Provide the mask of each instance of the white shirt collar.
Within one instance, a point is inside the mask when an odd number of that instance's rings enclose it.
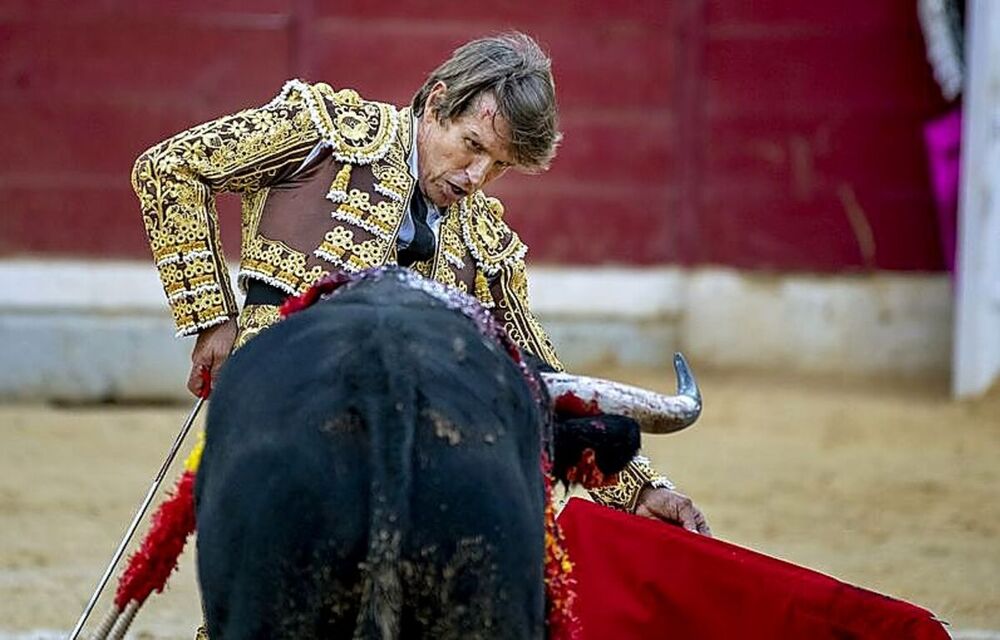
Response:
[[[419,121],[417,117],[411,114],[412,145],[410,154],[408,158],[408,166],[411,176],[415,179],[419,179],[418,172],[418,146],[417,142]]]

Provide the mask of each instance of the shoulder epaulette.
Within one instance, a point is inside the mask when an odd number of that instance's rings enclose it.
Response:
[[[398,116],[396,108],[389,104],[364,100],[352,89],[335,90],[326,83],[310,84],[294,78],[286,83],[272,104],[294,100],[302,100],[308,109],[311,119],[325,142],[330,145],[334,158],[339,162],[360,165],[373,163],[383,158],[393,143],[398,128]]]
[[[503,220],[503,207],[498,199],[487,196],[481,192],[477,192],[462,201],[461,208],[463,239],[482,271],[489,276],[496,276],[504,265],[512,265],[523,260],[528,248],[518,236]]]

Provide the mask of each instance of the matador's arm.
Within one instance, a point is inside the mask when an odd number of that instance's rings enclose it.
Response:
[[[239,192],[246,197],[268,187],[302,162],[321,138],[314,118],[323,105],[319,87],[293,81],[270,103],[260,108],[246,110],[194,127],[156,145],[142,154],[135,163],[131,182],[139,198],[144,223],[155,262],[171,308],[179,335],[189,335],[223,322],[238,313],[220,240],[214,195],[223,191]]]
[[[483,219],[490,221],[489,234],[500,239],[495,243],[477,242],[475,233],[470,231],[469,235],[479,254],[477,258],[496,274],[490,286],[494,316],[517,344],[543,360],[559,372],[563,367],[547,334],[530,310],[526,270],[524,260],[526,250],[516,234],[502,223],[503,207],[494,198],[485,198],[484,207],[472,208],[473,216],[493,215]],[[635,512],[642,489],[650,487],[674,488],[669,480],[654,469],[646,457],[639,455],[627,464],[617,484],[589,491],[595,501],[610,507]],[[470,225],[476,218],[470,217]]]
[[[495,316],[503,323],[509,334],[521,347],[540,357],[555,369],[561,371],[562,366],[557,357],[551,341],[542,327],[532,314],[529,307],[525,266],[523,261],[518,261],[508,266],[504,266],[495,285]],[[635,512],[641,491],[647,486],[673,488],[669,480],[655,470],[646,456],[637,455],[619,474],[619,482],[613,485],[589,490],[591,496],[596,502],[618,509]]]
[[[563,366],[558,357],[548,335],[532,313],[529,306],[527,277],[524,259],[518,259],[502,265],[491,289],[494,305],[493,310],[494,316],[504,327],[511,339],[521,347],[540,358],[556,371],[563,371]]]

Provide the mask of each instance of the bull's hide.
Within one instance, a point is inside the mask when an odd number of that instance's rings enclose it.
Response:
[[[197,481],[198,570],[208,631],[211,638],[535,638],[544,636],[543,535],[543,483],[540,461],[545,415],[519,367],[495,339],[484,335],[474,321],[412,285],[409,277],[394,271],[361,281],[263,332],[229,360],[214,391],[207,426],[207,443]]]

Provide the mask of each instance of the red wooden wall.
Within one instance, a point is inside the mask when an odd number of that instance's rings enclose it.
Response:
[[[196,122],[269,100],[287,78],[300,77],[354,87],[373,98],[406,103],[425,75],[458,44],[478,35],[515,27],[535,35],[552,54],[566,142],[552,170],[545,176],[507,176],[492,190],[505,199],[509,218],[531,246],[535,262],[724,264],[742,268],[820,271],[863,269],[938,270],[942,265],[921,140],[921,123],[944,108],[929,74],[912,0],[852,0],[809,2],[794,0],[491,1],[249,0],[130,2],[123,0],[4,0],[0,14],[0,256],[33,253],[127,257],[148,256],[128,175],[134,158],[149,145]],[[238,239],[234,202],[224,202],[225,240],[235,258]],[[874,241],[865,245],[863,229],[868,225]]]

